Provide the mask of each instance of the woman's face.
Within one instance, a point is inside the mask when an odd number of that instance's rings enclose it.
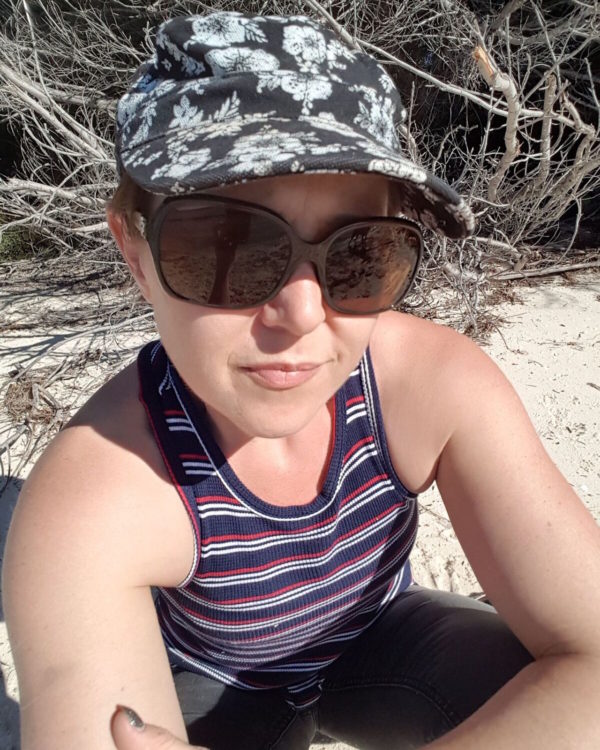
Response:
[[[364,352],[376,321],[377,315],[350,316],[335,312],[325,303],[312,264],[301,264],[276,297],[262,306],[243,310],[224,310],[205,307],[174,298],[164,291],[157,277],[148,246],[140,253],[140,264],[145,281],[144,292],[153,306],[161,339],[178,372],[191,390],[205,405],[219,437],[229,443],[243,441],[251,437],[283,437],[297,433],[310,422],[347,378]],[[375,175],[340,175],[319,174],[275,177],[206,192],[252,202],[276,212],[306,241],[314,242],[327,236],[339,226],[370,216],[386,216],[388,209],[387,189],[385,179]]]

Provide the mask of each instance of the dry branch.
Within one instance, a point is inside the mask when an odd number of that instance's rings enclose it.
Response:
[[[596,268],[600,268],[600,260],[586,262],[566,264],[558,266],[554,266],[536,269],[527,270],[516,272],[501,273],[495,276],[496,281],[503,281],[512,280],[545,276]]]
[[[520,110],[520,106],[516,83],[509,75],[500,71],[489,54],[482,46],[478,45],[475,49],[473,55],[482,76],[486,82],[493,90],[500,91],[506,98],[508,113],[505,129],[505,151],[499,163],[495,173],[490,179],[488,185],[488,199],[493,202],[498,201],[498,189],[511,164],[513,163],[519,152],[519,145],[517,137],[517,124]]]
[[[176,13],[222,10],[282,14],[308,13],[329,25],[351,47],[373,53],[401,83],[409,116],[399,131],[409,157],[446,180],[469,199],[479,219],[478,237],[454,243],[429,234],[422,270],[407,308],[472,331],[491,314],[485,299],[494,283],[598,266],[597,257],[573,253],[577,231],[583,231],[589,197],[600,192],[600,111],[597,61],[589,55],[592,42],[600,37],[600,4],[592,2],[563,3],[560,15],[538,0],[511,0],[498,10],[484,10],[494,5],[463,0],[372,2],[365,0],[203,0],[109,0],[105,2],[61,0],[5,0],[6,22],[0,30],[0,114],[19,140],[18,169],[0,180],[0,248],[14,242],[33,258],[0,263],[4,286],[13,285],[15,300],[26,283],[67,294],[60,285],[97,295],[97,302],[86,310],[87,332],[82,336],[81,315],[73,306],[28,320],[13,320],[14,332],[65,330],[61,345],[24,357],[19,371],[26,397],[42,412],[56,400],[66,415],[72,405],[53,389],[97,360],[82,349],[101,335],[112,339],[99,356],[108,371],[118,367],[129,348],[113,345],[127,326],[150,327],[147,309],[140,310],[134,290],[123,291],[124,270],[106,230],[104,206],[116,179],[112,148],[115,104],[138,65],[148,56],[150,38],[160,22]],[[21,435],[28,452],[44,443],[43,431],[33,426]],[[442,304],[436,290],[450,287],[455,294]],[[118,295],[107,300],[105,289],[120,284]],[[38,263],[36,252],[50,247],[49,257]],[[558,224],[570,213],[570,232]],[[562,251],[542,253],[544,247]]]
[[[551,148],[551,129],[553,117],[553,110],[556,99],[557,80],[555,74],[551,73],[548,77],[545,90],[544,99],[544,113],[540,143],[540,164],[539,171],[534,183],[534,188],[539,190],[548,178],[550,170]]]

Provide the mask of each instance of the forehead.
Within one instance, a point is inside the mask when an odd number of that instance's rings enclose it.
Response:
[[[357,212],[366,215],[387,215],[389,192],[389,180],[378,174],[351,174],[311,173],[262,178],[221,186],[212,187],[198,192],[242,200],[276,210],[286,206],[318,205],[320,210],[327,213]],[[153,195],[149,213],[153,214],[168,196],[162,195]]]
[[[209,189],[203,192],[215,195],[221,195],[257,203],[269,202],[274,198],[288,198],[293,201],[309,196],[313,198],[317,196],[330,202],[336,202],[343,206],[355,202],[380,203],[388,199],[388,180],[381,175],[366,174],[310,173],[286,175],[259,179]]]

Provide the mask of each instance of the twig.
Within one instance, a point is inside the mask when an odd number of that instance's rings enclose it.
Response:
[[[556,96],[557,80],[555,74],[549,74],[544,95],[544,115],[540,143],[540,166],[538,174],[534,182],[534,188],[539,189],[548,179],[550,167],[551,147],[551,128],[554,104]]]
[[[510,0],[502,9],[490,26],[491,31],[495,31],[501,28],[505,21],[510,18],[511,14],[520,8],[524,4],[525,0]]]
[[[44,194],[48,194],[52,196],[58,196],[70,201],[75,201],[89,207],[97,208],[102,207],[104,201],[100,199],[92,199],[81,195],[75,190],[68,190],[38,182],[11,177],[4,182],[0,182],[0,192],[22,193],[35,195]]]
[[[357,40],[336,21],[330,13],[327,12],[317,0],[304,0],[311,8],[324,17],[335,30],[343,41],[357,51],[362,51],[361,47]]]
[[[507,118],[509,114],[507,109],[492,104],[473,92],[463,87],[444,82],[433,76],[375,45],[362,39],[362,46],[375,52],[392,63],[434,85],[441,91],[458,96],[474,103],[481,107],[490,114],[495,114]],[[544,114],[542,110],[527,108],[520,108],[519,118],[542,119]],[[574,128],[574,122],[567,117],[557,113],[555,117],[556,121],[570,128]]]
[[[29,371],[35,362],[46,356],[52,351],[59,348],[65,344],[75,341],[91,334],[96,334],[109,331],[109,332],[130,325],[134,324],[141,320],[151,318],[154,312],[147,312],[139,315],[132,319],[128,319],[117,323],[111,323],[86,329],[70,335],[66,335],[60,340],[49,346],[41,353],[33,357],[28,361],[19,374],[20,376]]]
[[[49,99],[47,95],[27,80],[14,74],[7,66],[0,62],[0,74],[14,85],[20,99],[59,131],[60,131],[67,140],[84,149],[97,158],[104,160],[108,160],[108,153],[101,148],[96,138],[92,135],[61,108]],[[61,117],[71,125],[70,129],[60,121],[54,112],[59,112]],[[52,111],[48,110],[40,104],[38,100],[43,100],[50,104]]]
[[[591,149],[591,145],[596,137],[596,132],[593,126],[583,122],[575,106],[570,100],[566,92],[563,92],[562,98],[565,106],[573,118],[575,125],[574,129],[583,135],[577,149],[574,162],[571,169],[560,181],[560,190],[553,191],[552,196],[555,201],[562,202],[571,192],[575,190],[585,176],[591,171],[589,157]],[[600,165],[600,158],[598,162]]]
[[[503,272],[491,278],[502,281],[508,280],[519,279],[557,274],[573,271],[592,268],[600,268],[600,260],[568,265],[554,266],[547,268],[535,269],[517,272]]]
[[[509,243],[496,240],[488,237],[477,236],[470,239],[470,241],[479,244],[484,244],[490,247],[496,247],[499,249],[506,250],[517,258],[521,257],[524,251],[528,249],[528,248],[524,246],[521,251]]]
[[[508,169],[515,159],[519,152],[519,144],[517,138],[517,125],[520,109],[519,99],[516,84],[512,77],[505,73],[501,72],[496,64],[483,46],[479,45],[475,48],[473,55],[482,76],[489,86],[494,90],[500,91],[504,96],[507,103],[508,113],[505,131],[505,151],[499,163],[495,173],[488,183],[488,200],[496,201],[499,187]]]
[[[30,428],[26,425],[20,425],[14,433],[9,437],[7,441],[0,445],[0,455],[2,455],[12,447],[19,439],[24,433],[28,432]]]

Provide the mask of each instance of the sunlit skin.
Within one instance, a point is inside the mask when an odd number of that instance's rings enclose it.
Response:
[[[335,312],[325,303],[312,265],[304,263],[295,270],[287,284],[274,299],[260,307],[234,311],[212,309],[174,298],[165,292],[158,279],[146,241],[122,236],[123,249],[146,299],[152,304],[161,338],[178,371],[190,389],[205,406],[222,449],[229,457],[242,445],[253,439],[258,450],[261,439],[284,438],[289,441],[313,440],[313,434],[328,435],[330,418],[327,403],[353,370],[368,344],[377,316],[349,316]],[[340,226],[365,217],[388,215],[386,180],[374,175],[315,174],[272,178],[233,186],[210,192],[253,202],[274,211],[286,220],[303,240],[314,242],[325,237]]]
[[[600,678],[600,598],[588,581],[600,578],[600,530],[547,455],[515,393],[497,367],[467,338],[429,321],[392,311],[362,318],[336,314],[325,305],[311,266],[301,266],[276,298],[259,308],[238,312],[218,311],[174,299],[161,288],[147,243],[124,232],[124,218],[108,212],[110,227],[141,289],[154,308],[160,333],[172,359],[197,400],[204,403],[219,443],[239,481],[265,502],[287,507],[309,503],[322,489],[332,438],[331,398],[369,345],[391,466],[407,488],[418,493],[436,482],[458,538],[475,573],[502,618],[535,659],[463,723],[428,747],[444,750],[597,747],[600,730],[597,695]],[[157,729],[139,733],[115,717],[113,732],[119,750],[186,748],[186,730],[151,594],[151,586],[176,587],[197,567],[192,525],[167,469],[140,399],[135,362],[109,380],[61,431],[27,479],[14,515],[3,562],[3,604],[21,690],[22,742],[23,749],[104,750],[113,746],[109,721],[117,702],[132,706],[145,721],[164,728],[183,741],[172,745]],[[282,215],[308,242],[326,235],[342,222],[388,211],[385,186],[377,177],[291,175],[226,189],[227,194],[258,203]],[[293,368],[299,363],[315,365],[313,375]]]

